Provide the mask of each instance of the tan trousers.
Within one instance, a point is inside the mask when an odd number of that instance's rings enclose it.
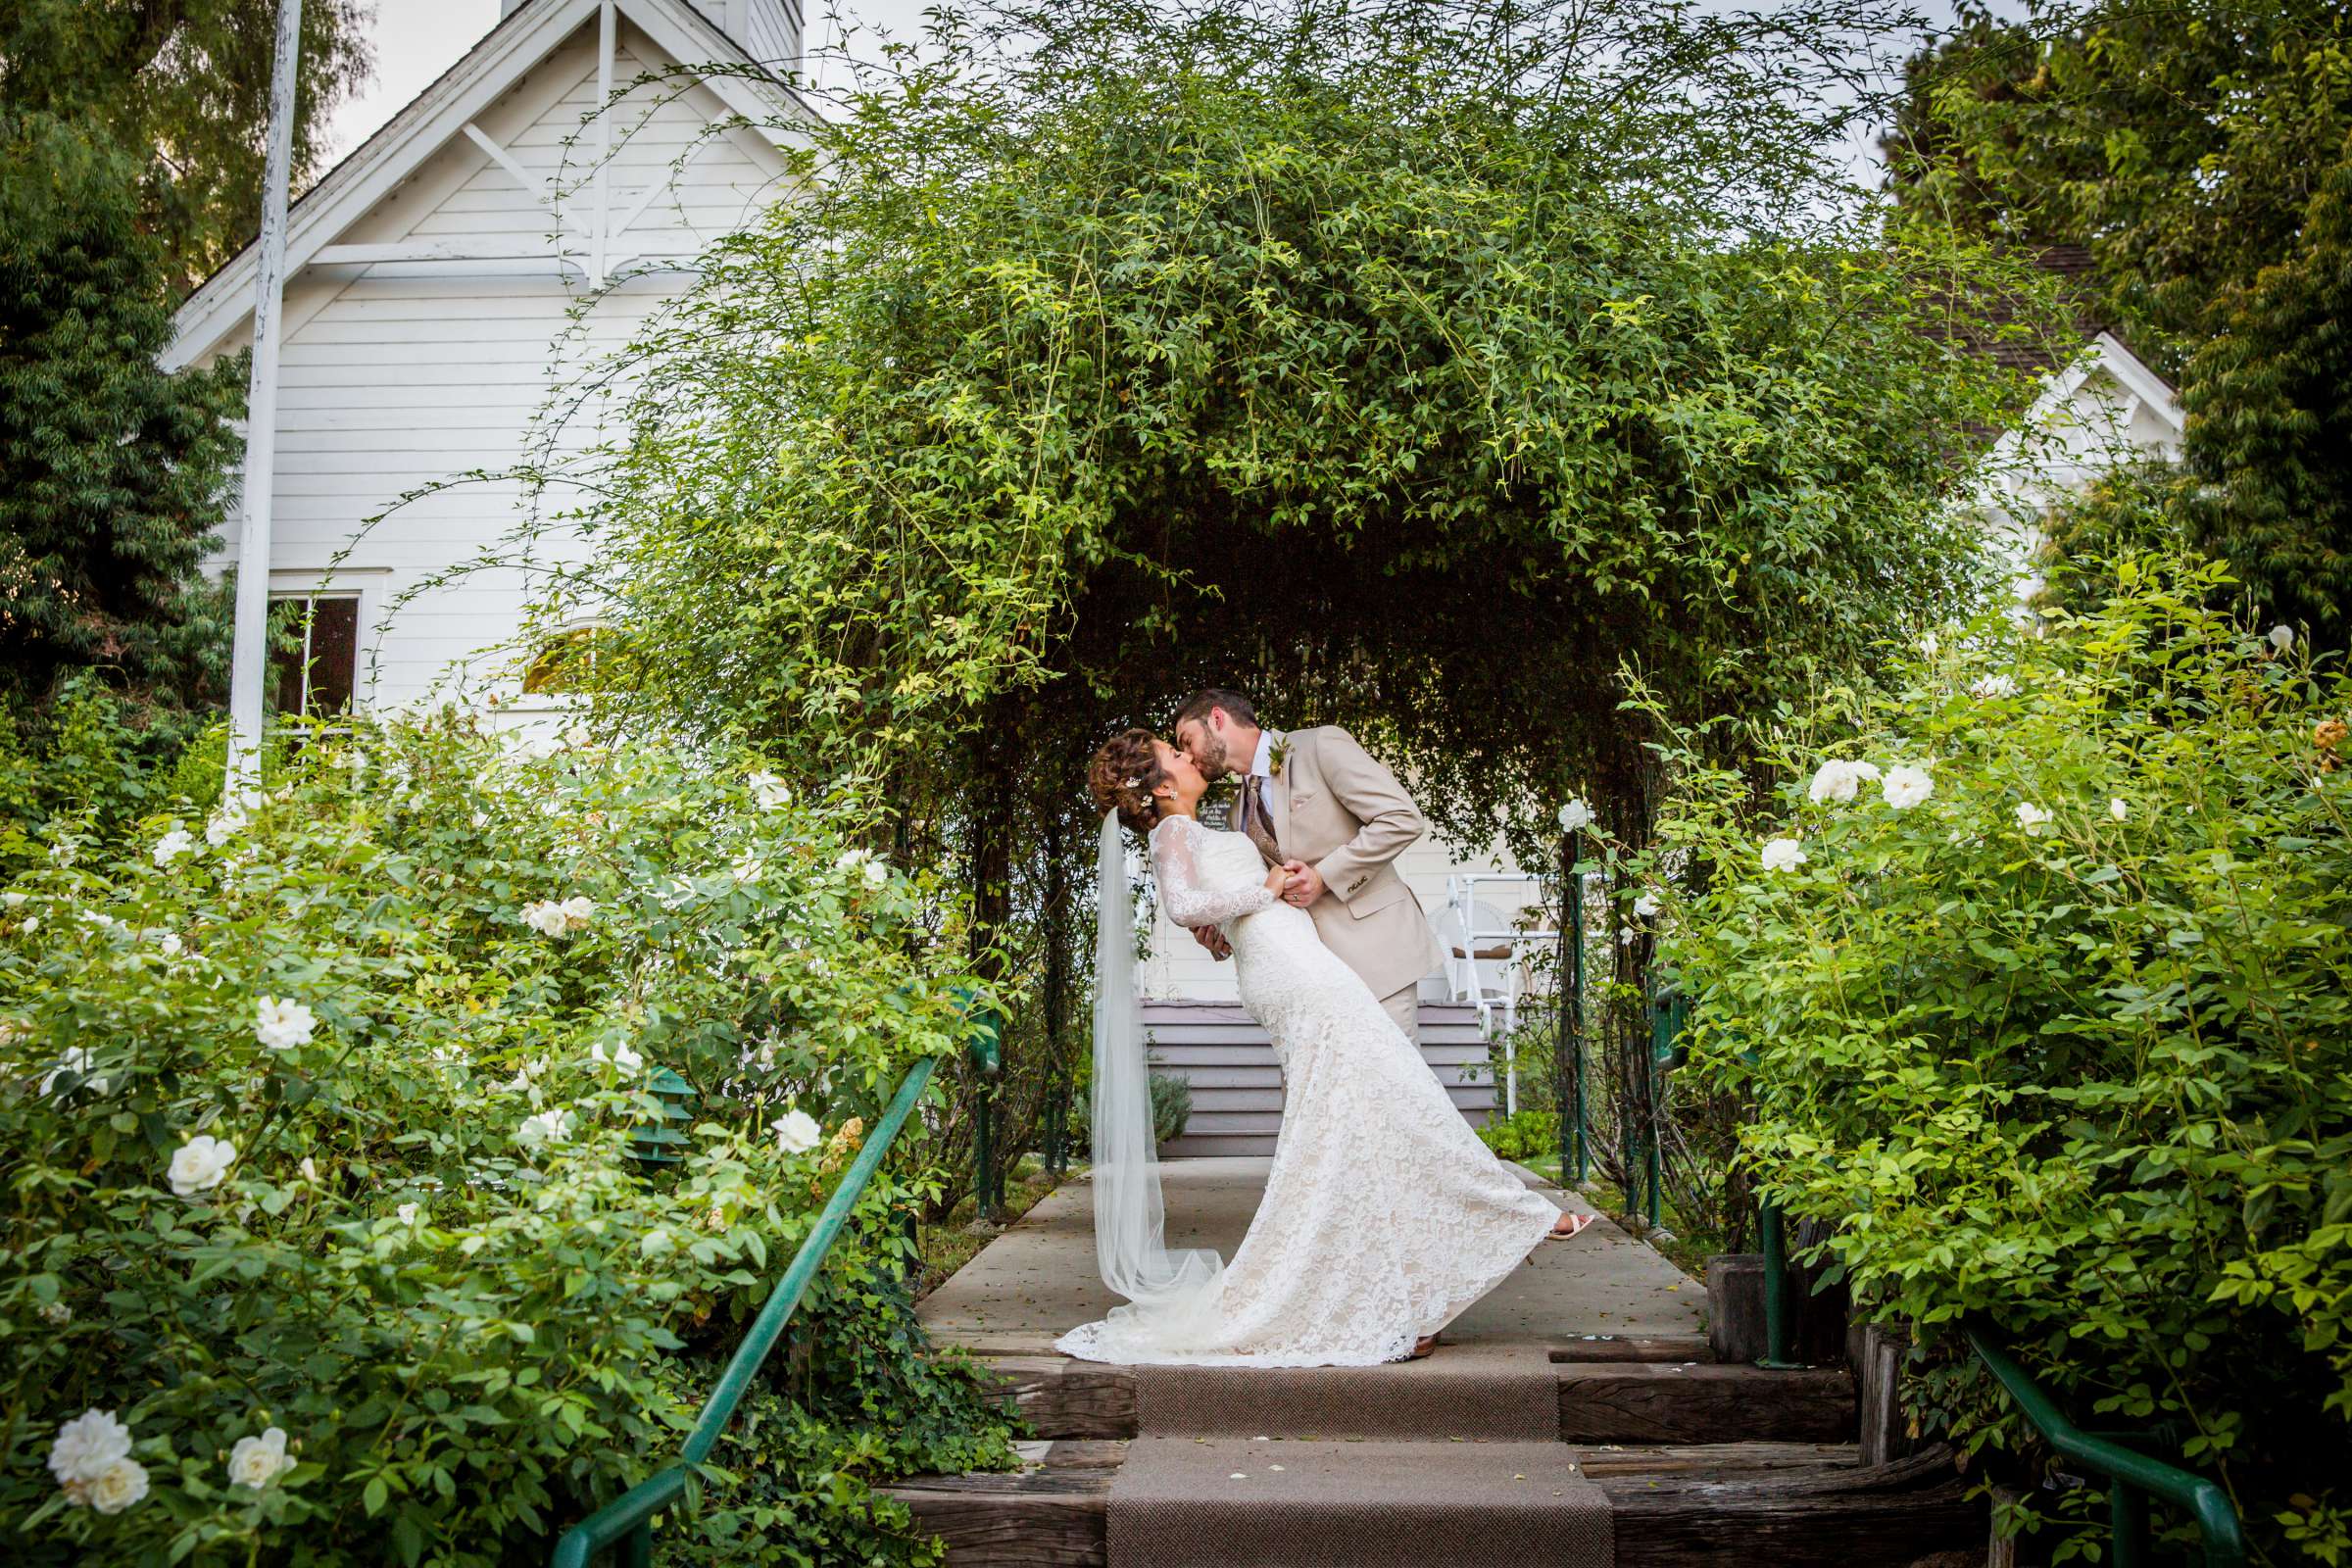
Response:
[[[1417,983],[1381,998],[1381,1004],[1405,1034],[1406,1038],[1418,1047],[1419,1041],[1419,992]]]

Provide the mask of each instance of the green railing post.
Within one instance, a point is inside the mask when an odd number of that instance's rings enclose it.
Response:
[[[967,991],[961,994],[971,1031],[966,1050],[977,1081],[975,1092],[975,1219],[993,1223],[1003,1209],[1003,1188],[995,1151],[995,1102],[1001,1078],[1003,1019],[997,1011],[979,1006],[977,994]]]
[[[2111,1482],[2109,1493],[2111,1546],[2107,1559],[2113,1568],[2145,1568],[2149,1552],[2149,1512],[2147,1495],[2125,1482]]]
[[[1767,1200],[1762,1202],[1760,1220],[1764,1305],[1767,1345],[1766,1354],[1755,1364],[1766,1369],[1795,1369],[1802,1365],[1793,1358],[1792,1334],[1793,1327],[1783,1211],[1779,1204]]]
[[[1590,1152],[1587,1131],[1584,1044],[1584,930],[1578,832],[1563,834],[1561,864],[1560,978],[1558,986],[1559,1051],[1566,1060],[1566,1103],[1561,1108],[1561,1165],[1563,1180],[1581,1186],[1590,1179]]]

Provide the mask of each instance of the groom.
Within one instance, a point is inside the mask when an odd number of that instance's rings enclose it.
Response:
[[[1241,780],[1231,825],[1256,842],[1262,856],[1292,871],[1283,898],[1308,910],[1326,947],[1362,977],[1410,1041],[1418,1042],[1418,982],[1444,961],[1420,903],[1393,864],[1400,853],[1426,832],[1426,822],[1396,778],[1340,726],[1322,726],[1285,733],[1259,728],[1252,705],[1239,692],[1207,688],[1189,697],[1176,714],[1175,741],[1211,781],[1230,773]],[[1197,929],[1194,935],[1221,960],[1230,951],[1214,926]]]

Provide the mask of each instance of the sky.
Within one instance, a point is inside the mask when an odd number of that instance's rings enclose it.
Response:
[[[377,14],[371,31],[377,59],[374,79],[362,95],[340,106],[332,118],[333,137],[328,163],[356,147],[450,66],[500,20],[500,0],[377,0]],[[847,0],[847,7],[865,24],[907,39],[919,33],[923,10],[933,0]],[[1848,150],[1855,174],[1864,175],[1877,162],[1867,134]],[[1922,8],[1942,22],[1951,16],[1953,0],[1922,0]],[[828,24],[818,0],[808,0],[811,33],[822,33]],[[2017,0],[1995,0],[1994,14],[2011,17],[2023,9]],[[831,40],[813,35],[808,42],[821,45]]]

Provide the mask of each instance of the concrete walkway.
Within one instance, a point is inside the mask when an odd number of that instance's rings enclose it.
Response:
[[[1447,1341],[1469,1347],[1559,1346],[1591,1337],[1664,1339],[1703,1334],[1704,1289],[1656,1252],[1601,1218],[1571,1242],[1541,1244],[1527,1263],[1446,1328]],[[917,1313],[936,1341],[998,1356],[1053,1355],[1052,1339],[1119,1303],[1100,1281],[1094,1250],[1091,1186],[1081,1173],[1047,1197],[921,1302]],[[1170,1248],[1211,1248],[1230,1260],[1257,1207],[1271,1161],[1266,1157],[1215,1157],[1166,1161],[1161,1168]],[[1524,1181],[1563,1207],[1592,1213],[1585,1200],[1514,1165]]]

